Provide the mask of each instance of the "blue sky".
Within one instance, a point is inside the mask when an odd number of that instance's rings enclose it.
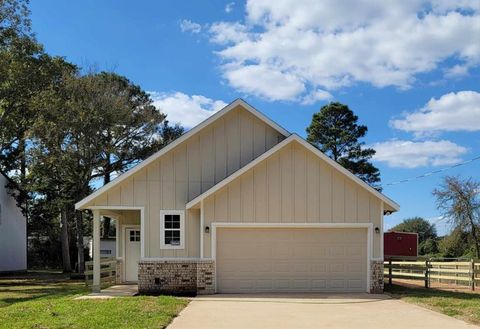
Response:
[[[190,127],[240,96],[290,131],[304,136],[312,114],[329,101],[339,101],[349,105],[369,129],[365,142],[377,149],[376,165],[380,168],[383,183],[393,182],[445,167],[480,155],[480,2],[466,0],[459,5],[449,0],[387,3],[383,1],[320,1],[210,1],[56,1],[43,0],[31,2],[33,27],[38,39],[51,54],[64,56],[75,64],[114,71],[127,77],[152,94],[157,105],[168,114],[169,119]],[[446,173],[480,180],[480,160],[427,178],[385,187],[383,192],[401,205],[401,211],[386,218],[385,224],[388,229],[405,218],[419,215],[437,223],[440,234],[448,230],[447,222],[440,219],[431,193]]]

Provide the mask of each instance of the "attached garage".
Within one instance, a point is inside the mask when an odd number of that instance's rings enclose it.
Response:
[[[201,233],[200,240],[200,256],[214,261],[215,292],[220,293],[331,292],[383,292],[383,253],[382,234],[384,213],[394,211],[397,205],[321,153],[318,149],[293,135],[187,204],[187,210],[199,209]]]
[[[368,285],[368,227],[348,228],[294,227],[224,227],[218,226],[216,230],[216,258],[217,292],[222,293],[292,292],[366,292]]]

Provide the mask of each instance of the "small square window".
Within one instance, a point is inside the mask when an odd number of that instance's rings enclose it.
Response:
[[[134,242],[140,242],[140,231],[138,230],[130,230],[129,233],[129,241]]]

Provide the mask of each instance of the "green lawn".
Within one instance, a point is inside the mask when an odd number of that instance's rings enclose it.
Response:
[[[463,320],[475,324],[480,324],[480,294],[476,293],[444,291],[430,288],[429,289],[421,288],[409,288],[401,286],[393,285],[389,288],[386,284],[386,291],[391,293],[395,298],[399,298],[407,302],[413,303]]]
[[[147,296],[131,297],[122,297],[104,300],[74,300],[75,297],[89,293],[83,282],[72,282],[60,273],[44,273],[38,272],[14,277],[0,277],[0,328],[131,328],[164,328],[184,308],[187,303],[185,299],[164,296],[158,297]]]

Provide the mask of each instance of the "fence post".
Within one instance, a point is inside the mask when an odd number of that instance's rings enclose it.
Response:
[[[393,285],[392,284],[392,261],[390,257],[388,265],[389,267],[389,279],[388,283],[389,281],[389,286]]]
[[[425,288],[429,288],[429,262],[428,260],[429,259],[425,260]]]
[[[457,271],[455,274],[456,279],[458,276],[458,272],[459,266],[457,265],[455,265],[455,268]],[[455,285],[458,285],[458,280],[455,280]]]
[[[471,270],[471,290],[474,291],[475,289],[475,260],[473,259],[471,259],[471,267],[470,272]]]

